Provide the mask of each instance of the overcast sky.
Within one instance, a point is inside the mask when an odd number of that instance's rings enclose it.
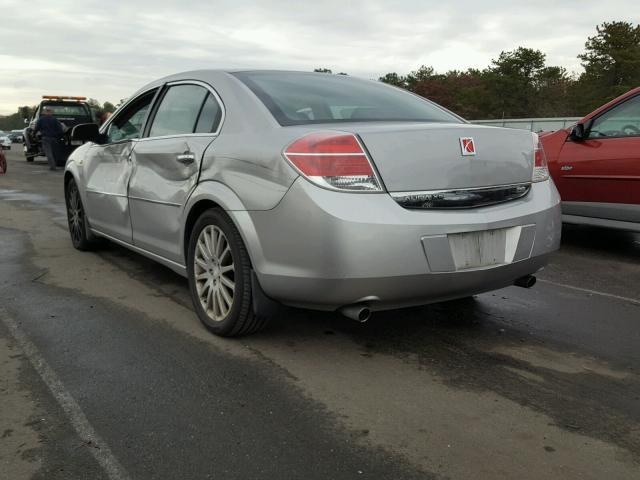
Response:
[[[202,68],[280,68],[304,70],[325,67],[368,78],[377,78],[387,72],[407,73],[423,64],[433,66],[439,71],[472,67],[483,68],[502,51],[524,46],[539,49],[546,53],[548,64],[561,65],[572,71],[581,71],[576,55],[582,52],[587,36],[594,34],[596,24],[610,20],[640,21],[640,9],[636,0],[581,1],[417,0],[339,0],[295,1],[291,0],[249,1],[77,0],[0,0],[0,114],[14,113],[18,105],[34,105],[43,94],[81,95],[114,102],[126,97],[148,81],[174,72]]]

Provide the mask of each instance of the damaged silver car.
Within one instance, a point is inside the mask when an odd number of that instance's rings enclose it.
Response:
[[[85,143],[73,152],[66,165],[65,189],[71,238],[76,249],[89,249],[95,237],[104,237],[153,259],[188,278],[195,309],[201,321],[215,334],[229,336],[252,333],[263,327],[276,304],[339,312],[364,322],[372,312],[454,299],[511,285],[530,286],[552,252],[559,247],[561,225],[558,192],[549,177],[545,156],[537,136],[527,131],[473,125],[428,100],[386,84],[339,75],[278,71],[193,71],[153,81],[132,96],[100,130],[93,124],[75,126],[72,138]]]

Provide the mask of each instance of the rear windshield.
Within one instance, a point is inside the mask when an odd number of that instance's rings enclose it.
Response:
[[[84,105],[80,104],[70,103],[63,104],[61,103],[56,104],[44,103],[42,108],[49,108],[53,110],[53,115],[58,116],[89,116],[89,113]]]
[[[252,90],[265,105],[282,126],[323,123],[393,121],[432,122],[461,123],[461,120],[433,103],[407,92],[379,82],[364,80],[342,75],[287,72],[238,72],[233,74]]]

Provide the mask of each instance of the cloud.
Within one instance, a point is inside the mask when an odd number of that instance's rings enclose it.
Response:
[[[65,0],[20,2],[0,0],[0,10],[6,13],[0,33],[0,113],[13,113],[18,105],[35,103],[42,94],[84,95],[104,100],[116,101],[126,97],[146,82],[167,74],[199,68],[282,68],[308,70],[321,66],[372,79],[391,71],[405,73],[427,63],[440,71],[484,67],[502,51],[524,46],[542,49],[547,55],[548,63],[560,65],[574,71],[581,69],[576,55],[582,52],[586,37],[594,33],[596,24],[616,18],[603,13],[602,5],[583,2],[578,15],[573,2],[541,1],[534,2],[472,1],[367,0],[308,2],[287,0],[255,1],[221,1],[193,0],[178,2],[143,0],[134,2],[76,1]],[[606,12],[626,12],[635,8],[635,1],[609,0]]]

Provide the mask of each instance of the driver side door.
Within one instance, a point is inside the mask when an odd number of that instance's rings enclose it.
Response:
[[[594,119],[588,133],[588,137],[582,141],[566,140],[559,157],[560,179],[564,214],[603,218],[631,222],[640,222],[640,95],[626,100],[603,113]]]

